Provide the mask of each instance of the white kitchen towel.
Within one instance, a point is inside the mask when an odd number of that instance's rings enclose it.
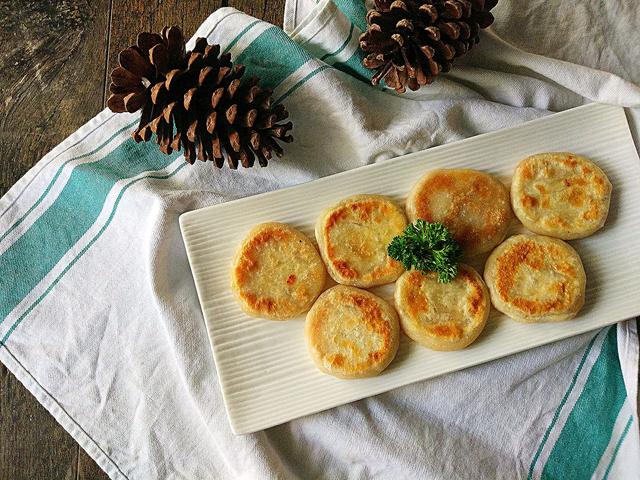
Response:
[[[286,156],[263,169],[217,170],[209,164],[186,165],[180,155],[164,156],[151,144],[135,144],[129,137],[139,115],[101,113],[46,156],[0,200],[0,359],[26,386],[112,478],[146,479],[379,478],[477,478],[631,479],[640,476],[640,450],[637,412],[638,338],[634,320],[326,411],[251,435],[233,436],[228,425],[212,356],[178,226],[178,215],[188,210],[294,184],[514,124],[593,101],[626,106],[636,141],[640,95],[639,11],[627,0],[564,2],[502,0],[494,10],[497,22],[482,35],[482,42],[430,87],[402,96],[367,83],[368,72],[362,68],[356,42],[364,23],[365,4],[357,0],[289,0],[285,17],[287,31],[227,8],[214,12],[195,33],[230,50],[234,58],[274,88],[274,98],[285,103],[295,124],[295,142],[286,146]]]

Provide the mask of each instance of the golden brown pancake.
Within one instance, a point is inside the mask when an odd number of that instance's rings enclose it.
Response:
[[[383,371],[395,357],[399,343],[399,325],[396,312],[386,301],[367,291],[352,287],[338,285],[326,291],[320,296],[307,315],[305,326],[305,337],[309,353],[317,368],[323,372],[341,378],[348,379],[368,377],[376,375]]]
[[[320,251],[332,278],[340,284],[362,287],[370,287],[395,281],[403,271],[402,265],[387,255],[387,247],[395,236],[402,234],[407,222],[404,213],[390,198],[378,195],[355,195],[342,200],[336,205],[325,210],[318,219],[315,232]]]
[[[429,172],[422,177],[413,188],[408,198],[406,208],[409,219],[412,223],[417,219],[442,223],[449,229],[453,236],[460,244],[466,258],[489,251],[503,240],[512,217],[508,189],[492,176],[479,171],[462,169],[437,169]]]
[[[574,317],[584,304],[586,275],[579,255],[571,246],[561,240],[539,235],[517,235],[509,238],[492,252],[485,265],[484,277],[491,294],[491,300],[495,308],[516,320],[524,322],[548,322],[566,320]]]
[[[592,234],[603,226],[608,215],[612,186],[604,172],[591,161],[584,157],[570,153],[544,153],[531,156],[521,161],[515,171],[511,188],[511,199],[514,212],[520,221],[533,232],[563,239],[571,239],[582,238]]]
[[[251,230],[236,253],[231,272],[232,288],[243,311],[252,316],[281,320],[298,316],[307,311],[323,289],[326,277],[325,269],[319,254],[311,240],[299,231],[285,224],[279,223],[265,223],[257,226]]]
[[[396,281],[395,302],[403,331],[416,342],[430,349],[446,351],[462,349],[472,343],[482,331],[489,315],[491,303],[488,290],[480,275],[470,266],[459,264],[459,274],[449,283],[439,283],[438,274],[433,272],[427,274],[414,270],[406,272]]]

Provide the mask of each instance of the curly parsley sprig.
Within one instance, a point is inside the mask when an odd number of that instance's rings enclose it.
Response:
[[[458,273],[458,263],[462,255],[462,249],[452,236],[448,229],[442,223],[430,223],[420,219],[413,224],[408,225],[402,235],[396,236],[388,246],[388,255],[401,262],[407,270],[413,268],[424,273],[435,272],[439,275],[438,280],[442,283],[449,283]]]

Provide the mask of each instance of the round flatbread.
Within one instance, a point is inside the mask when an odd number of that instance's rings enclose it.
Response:
[[[361,287],[369,287],[394,282],[404,270],[401,263],[388,256],[387,247],[394,237],[402,233],[407,223],[404,213],[390,198],[378,195],[356,195],[342,200],[336,205],[325,210],[318,219],[315,232],[320,251],[331,276],[337,283]]]
[[[561,240],[545,236],[531,235],[517,235],[509,238],[492,252],[485,265],[484,277],[490,292],[494,307],[513,319],[523,322],[549,322],[566,320],[575,317],[584,304],[586,281],[586,275],[579,255],[571,246]]]
[[[396,312],[386,301],[367,291],[352,287],[338,285],[326,291],[321,295],[308,313],[305,325],[305,337],[309,353],[317,368],[323,372],[341,378],[348,379],[368,377],[376,375],[383,371],[395,357],[399,343],[399,325]]]
[[[234,259],[231,274],[233,291],[243,311],[249,315],[277,320],[293,318],[307,311],[323,289],[326,278],[325,267],[313,242],[301,232],[285,224],[279,223],[265,223],[254,227],[243,241]]]
[[[410,193],[406,206],[408,217],[411,222],[421,219],[431,222],[439,222],[445,225],[463,249],[466,258],[489,251],[504,239],[512,216],[508,189],[494,177],[480,171],[461,169],[439,169],[428,172],[419,180]]]
[[[592,234],[604,225],[608,214],[612,188],[610,181],[602,170],[587,158],[570,153],[544,153],[531,156],[521,161],[515,171],[511,187],[511,199],[514,212],[523,225],[533,232],[563,239],[573,239],[582,238]]]
[[[404,273],[397,281],[394,298],[403,331],[413,340],[430,349],[444,351],[458,350],[467,347],[480,335],[488,318],[491,304],[488,290],[480,275],[470,266],[460,264],[458,274],[450,283],[439,283],[437,273],[424,274],[420,271],[412,270]]]

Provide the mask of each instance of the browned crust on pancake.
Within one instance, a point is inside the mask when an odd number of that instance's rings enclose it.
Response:
[[[422,284],[424,274],[419,271],[412,271],[406,274],[408,277],[408,281],[412,288],[407,292],[406,307],[411,315],[416,316],[421,313],[429,313],[429,305],[426,298],[422,295],[421,295],[419,290]]]
[[[316,230],[316,236],[319,244],[325,247],[321,251],[323,257],[329,268],[329,272],[336,282],[348,285],[363,287],[369,287],[394,281],[403,271],[402,264],[390,257],[386,256],[386,245],[383,253],[386,257],[385,263],[367,271],[360,271],[355,264],[353,257],[349,258],[339,255],[336,251],[336,246],[331,239],[331,231],[354,214],[364,224],[382,224],[390,215],[400,215],[404,217],[403,212],[388,198],[376,195],[358,195],[342,200],[337,206],[333,207],[328,215],[322,214],[320,228]],[[360,259],[374,256],[376,252],[371,249],[371,245],[362,242],[360,237],[355,236],[347,240],[352,252]],[[397,234],[401,233],[403,229],[398,229]]]
[[[360,275],[372,281],[377,277],[387,274],[396,269],[398,262],[389,257],[385,266],[378,267],[370,272],[362,274],[355,269],[347,259],[336,258],[334,246],[330,239],[330,234],[333,227],[346,218],[349,211],[353,212],[357,212],[359,217],[362,222],[371,222],[373,210],[377,207],[381,209],[381,213],[386,214],[390,213],[392,207],[386,202],[382,202],[376,199],[367,199],[365,200],[357,200],[342,206],[337,207],[327,218],[325,222],[324,229],[326,237],[326,252],[327,260],[332,263],[339,274],[345,279],[353,279]],[[371,253],[364,250],[363,246],[357,245],[355,250],[364,257]],[[379,217],[376,220],[379,224],[381,219]]]
[[[360,311],[361,315],[360,321],[370,332],[379,334],[383,339],[383,343],[380,349],[367,353],[367,357],[366,361],[354,364],[350,368],[355,372],[368,369],[373,365],[379,362],[388,351],[392,343],[391,332],[388,321],[384,319],[379,303],[371,298],[358,292],[356,293],[348,292],[350,293],[340,295],[340,300],[356,307]],[[317,318],[310,330],[313,335],[322,335],[322,331],[327,318],[330,307],[320,307],[316,312]],[[330,357],[330,363],[335,366],[340,366],[344,367],[344,356],[340,354],[335,354]],[[349,347],[360,353],[358,346],[350,342]]]
[[[490,250],[503,240],[512,217],[508,190],[501,182],[486,173],[470,170],[441,169],[427,173],[415,186],[407,202],[414,207],[409,206],[410,220],[414,221],[418,218],[431,222],[440,222],[444,224],[463,248],[466,257]],[[433,200],[440,192],[451,194],[453,198],[447,204],[446,210],[434,207]],[[465,220],[470,217],[482,219],[475,225]]]
[[[592,234],[604,225],[608,212],[612,187],[604,172],[588,158],[567,152],[552,152],[533,155],[522,160],[516,168],[511,189],[511,198],[515,214],[526,227],[533,232],[563,239],[571,239],[582,238]]]
[[[285,224],[275,223],[257,225],[247,236],[238,251],[232,269],[232,287],[244,311],[249,315],[277,319],[285,319],[294,317],[305,312],[320,293],[325,280],[325,273],[320,256],[312,242],[302,233]],[[272,248],[279,242],[296,242],[297,256],[314,259],[316,267],[312,273],[318,278],[314,285],[309,285],[300,280],[293,265],[290,272],[284,276],[283,285],[277,285],[286,289],[286,294],[277,296],[265,295],[258,295],[248,287],[253,275],[259,275],[259,254],[264,249]],[[273,283],[278,280],[272,278]]]
[[[464,281],[465,294],[463,299],[465,318],[451,319],[451,314],[433,311],[428,299],[422,290],[430,284],[439,289],[446,289],[448,284],[437,284],[437,274],[431,273],[426,275],[418,271],[411,271],[404,274],[398,282],[395,299],[400,316],[402,327],[409,337],[426,347],[438,350],[457,350],[465,347],[474,341],[484,328],[490,309],[489,293],[479,274],[467,265],[460,265],[459,273],[455,280],[459,284]],[[458,304],[455,308],[457,313]]]
[[[542,321],[565,320],[574,316],[584,303],[585,273],[579,256],[569,245],[560,240],[536,235],[518,235],[507,240],[492,253],[488,261],[485,276],[491,292],[495,307],[518,321]],[[517,293],[518,278],[523,275],[533,277],[532,281],[536,288],[535,294],[526,295]],[[547,282],[547,276],[552,276],[553,280]]]
[[[343,378],[358,378],[377,374],[389,364],[395,355],[398,345],[398,321],[395,312],[384,300],[366,291],[351,287],[338,285],[324,292],[308,314],[305,334],[310,352],[317,366],[326,373]],[[357,319],[358,327],[382,340],[378,348],[370,350],[352,338],[347,335],[354,332],[347,331],[346,335],[327,338],[327,333],[331,327],[329,323],[336,323],[335,313],[336,305],[354,307],[358,313]],[[331,343],[332,349],[338,352],[328,353],[324,347]],[[359,361],[349,363],[348,356],[355,356]],[[325,360],[328,365],[328,369],[324,367]]]
[[[547,267],[545,257],[553,258],[564,255],[557,245],[541,245],[532,241],[524,241],[515,244],[497,258],[497,268],[496,289],[501,298],[510,303],[528,315],[540,315],[544,313],[561,311],[567,308],[572,302],[571,298],[566,295],[567,285],[565,281],[556,282],[557,294],[554,298],[542,301],[519,297],[512,297],[510,293],[515,283],[515,277],[521,267],[525,266],[532,271],[537,272]],[[553,263],[557,270],[575,277],[575,268],[565,263],[559,264]]]
[[[487,298],[486,294],[487,294],[484,283],[479,275],[474,270],[473,272],[465,268],[461,268],[459,274],[471,286],[472,290],[471,294],[467,298],[467,304],[469,309],[474,316],[481,314],[481,307],[483,303]]]
[[[248,240],[241,247],[242,253],[238,256],[238,260],[234,267],[235,280],[238,287],[242,287],[245,283],[249,274],[257,269],[258,265],[256,257],[258,250],[270,242],[275,242],[284,241],[292,239],[292,233],[289,227],[282,226],[273,224],[274,226],[260,232],[256,235],[252,236],[250,235]]]

